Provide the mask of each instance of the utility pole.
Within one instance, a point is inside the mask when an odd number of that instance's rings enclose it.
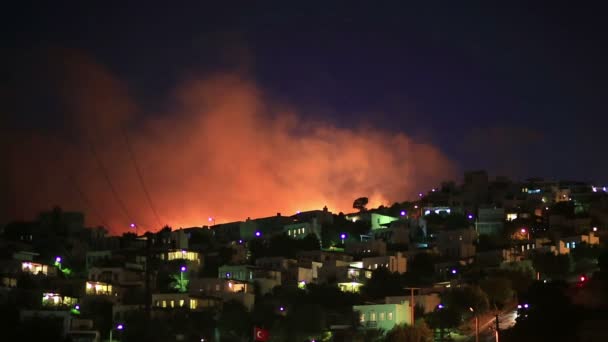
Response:
[[[411,287],[405,288],[409,290],[410,290],[410,300],[411,320],[411,325],[413,326],[415,323],[415,303],[414,290],[420,290],[420,288]]]
[[[499,315],[498,312],[495,316],[495,327],[496,331],[495,332],[496,342],[499,342],[499,328],[500,330],[499,323]]]

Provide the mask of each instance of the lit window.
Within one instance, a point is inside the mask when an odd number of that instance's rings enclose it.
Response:
[[[576,247],[576,243],[574,242],[572,242],[572,248],[575,248]]]
[[[190,299],[190,309],[196,309],[197,307],[197,301],[193,299]]]
[[[165,308],[167,307],[167,303],[166,300],[163,300],[162,303],[162,307]]]
[[[387,317],[388,320],[392,321],[393,319],[393,314],[392,312],[388,312]]]
[[[184,306],[185,301],[182,299],[180,299],[179,302],[179,306],[182,307]]]
[[[376,321],[376,314],[373,310],[370,314],[370,321]]]
[[[375,264],[375,269],[379,268],[378,267],[378,264]]]
[[[365,315],[366,314],[362,313],[360,315],[360,322],[365,322]]]
[[[170,303],[170,307],[173,308],[174,308],[175,304],[174,300],[171,300]]]
[[[570,248],[570,244],[568,241],[566,244],[567,249],[568,248]]]
[[[385,313],[383,312],[382,311],[379,315],[379,319],[380,321],[384,321],[385,319]]]

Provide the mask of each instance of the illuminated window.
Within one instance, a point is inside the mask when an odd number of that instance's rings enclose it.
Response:
[[[387,315],[387,319],[390,321],[394,320],[393,319],[393,314],[392,312],[388,312]]]
[[[365,322],[365,315],[366,314],[362,313],[360,315],[360,322]]]
[[[179,302],[179,306],[182,307],[184,306],[185,301],[182,299],[180,299]]]
[[[379,313],[379,319],[380,321],[384,321],[385,319],[385,314],[386,313],[383,312]]]
[[[373,310],[370,314],[370,321],[376,321],[376,314]]]
[[[197,307],[197,301],[193,299],[190,299],[190,309],[196,309]]]
[[[170,307],[173,308],[175,307],[175,303],[174,300],[171,300],[170,303]]]
[[[372,272],[370,271],[366,271],[365,273],[365,277],[369,279],[371,279],[372,275]]]
[[[163,300],[162,303],[162,307],[165,308],[167,307],[167,303],[166,300]]]

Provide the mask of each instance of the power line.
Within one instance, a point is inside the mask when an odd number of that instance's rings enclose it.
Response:
[[[79,185],[73,177],[68,177],[71,175],[66,175],[66,180],[73,185],[75,189],[82,201],[85,207],[86,208],[90,209],[94,216],[96,216],[104,227],[110,229],[109,225],[107,224],[107,220],[92,206],[90,201],[89,201],[87,196],[84,193]]]
[[[128,222],[133,222],[132,217],[129,213],[124,203],[119,196],[109,177],[107,170],[98,155],[92,141],[87,139],[90,148],[93,155],[96,160],[98,165],[101,170],[104,177],[115,199],[119,205],[123,213],[127,218]]]
[[[160,229],[162,226],[162,222],[156,210],[148,190],[143,179],[142,174],[133,150],[129,141],[128,136],[125,130],[122,131],[124,137],[129,154],[130,157],[136,171],[137,177],[145,195],[150,208],[154,214]]]

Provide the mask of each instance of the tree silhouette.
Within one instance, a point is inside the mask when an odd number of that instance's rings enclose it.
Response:
[[[359,211],[363,211],[366,209],[366,205],[367,205],[369,201],[367,197],[361,197],[356,199],[355,199],[353,203],[353,207],[354,209],[358,209]]]

